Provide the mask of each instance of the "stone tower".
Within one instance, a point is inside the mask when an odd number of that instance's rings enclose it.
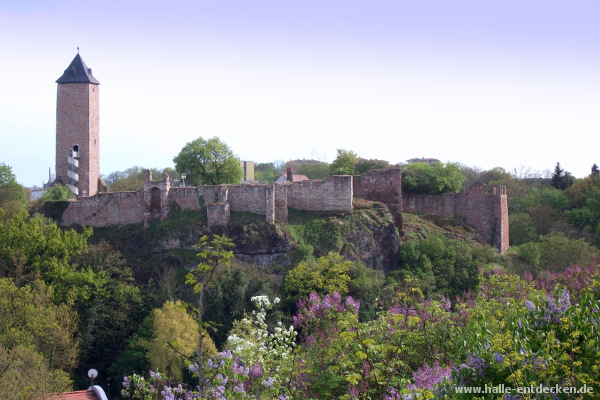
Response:
[[[100,178],[99,157],[99,83],[92,74],[92,70],[88,68],[78,53],[60,78],[56,81],[58,85],[57,92],[56,152],[56,182],[69,185],[69,189],[79,197],[92,196],[99,192],[102,185]]]

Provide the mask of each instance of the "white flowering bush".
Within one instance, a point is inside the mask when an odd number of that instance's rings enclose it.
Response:
[[[280,321],[270,332],[266,320],[267,311],[281,300],[275,297],[272,303],[267,296],[253,296],[251,300],[259,310],[253,311],[252,316],[235,322],[233,332],[228,338],[224,348],[231,350],[233,354],[241,358],[247,364],[251,365],[258,364],[277,382],[282,382],[281,373],[290,366],[294,351],[297,333],[292,324],[286,329]]]

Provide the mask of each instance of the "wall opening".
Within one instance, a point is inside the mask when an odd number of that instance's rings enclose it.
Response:
[[[153,187],[150,191],[150,204],[149,209],[150,219],[154,219],[156,218],[160,219],[161,213],[161,191],[158,187]]]

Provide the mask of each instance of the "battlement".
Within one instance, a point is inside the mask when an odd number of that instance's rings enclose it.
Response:
[[[484,236],[487,242],[495,247],[502,253],[508,248],[508,215],[506,187],[488,187],[480,182],[459,193],[431,196],[416,194],[401,194],[401,169],[372,170],[359,176],[330,176],[323,180],[285,183],[281,185],[271,184],[239,184],[207,185],[196,187],[171,187],[168,175],[163,173],[163,181],[153,182],[151,171],[146,172],[144,188],[136,192],[122,192],[102,193],[72,201],[63,213],[60,224],[64,226],[75,224],[98,227],[135,223],[149,224],[152,220],[166,220],[172,207],[184,210],[194,210],[205,213],[209,226],[227,225],[231,212],[241,211],[265,216],[267,223],[287,223],[289,208],[312,211],[352,212],[354,197],[383,203],[388,207],[394,218],[397,228],[402,232],[402,211],[415,213],[439,215],[454,218],[461,218]]]
[[[430,195],[405,193],[402,198],[403,210],[410,213],[436,215],[452,218],[459,218],[482,234],[486,241],[502,254],[508,249],[509,242],[508,221],[508,204],[506,186],[489,187],[478,181],[468,189],[457,193],[438,195]]]

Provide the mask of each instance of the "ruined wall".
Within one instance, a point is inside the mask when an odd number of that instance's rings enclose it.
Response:
[[[452,218],[454,218],[455,198],[455,194],[432,195],[405,193],[402,200],[403,204],[403,210],[410,213],[423,214],[437,215]]]
[[[274,202],[275,200],[275,219],[285,224],[288,222],[288,210],[287,191],[288,185],[286,184],[280,185],[276,184],[275,187]]]
[[[96,227],[100,227],[112,225],[139,223],[144,221],[145,208],[144,199],[144,192],[141,190],[137,192],[126,192],[104,193],[97,194],[92,197],[81,198],[77,201],[70,202],[69,207],[62,213],[61,225],[67,226],[75,224]]]
[[[287,201],[288,207],[301,210],[320,211],[347,212],[352,211],[353,188],[352,181],[352,176],[347,176],[329,176],[323,180],[308,181],[291,183],[287,185]]]
[[[353,186],[354,196],[363,199],[385,203],[394,217],[395,224],[401,232],[402,230],[402,213],[403,209],[402,196],[402,178],[400,169],[394,168],[395,169],[377,170],[371,170],[359,176],[353,176]]]
[[[274,205],[274,190],[273,185],[257,184],[242,184],[240,185],[233,185],[229,186],[229,195],[228,200],[232,211],[242,211],[265,216],[268,222],[273,223],[275,214]]]
[[[201,210],[205,207],[221,202],[226,202],[228,199],[228,185],[206,185],[208,186],[177,188],[170,188],[168,203],[175,203],[184,210]]]
[[[508,208],[506,186],[494,187],[488,187],[479,181],[468,189],[455,194],[446,194],[438,196],[405,193],[402,199],[403,211],[419,214],[437,215],[452,218],[460,218],[477,230],[485,238],[486,242],[493,246],[502,254],[507,250],[509,241],[508,224]]]

